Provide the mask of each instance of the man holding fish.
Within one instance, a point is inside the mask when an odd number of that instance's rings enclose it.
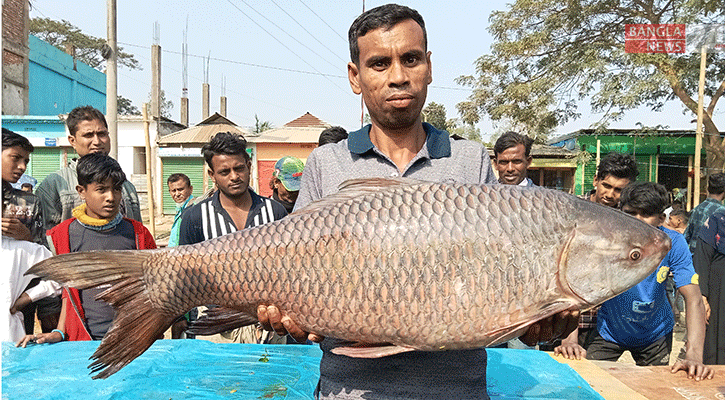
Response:
[[[348,63],[348,76],[353,92],[362,95],[373,124],[350,134],[347,140],[317,149],[308,157],[296,209],[338,191],[339,184],[348,179],[382,177],[409,177],[427,181],[484,184],[497,183],[486,148],[476,142],[451,140],[448,134],[421,122],[421,112],[432,77],[431,53],[427,49],[427,40],[423,20],[419,13],[406,7],[391,4],[372,9],[360,16],[351,26],[349,36],[352,62]],[[369,395],[379,398],[486,398],[486,353],[484,349],[431,352],[415,351],[377,359],[350,358],[332,353],[333,349],[345,345],[341,339],[325,338],[322,342],[323,356],[320,368],[321,376],[315,394],[317,398],[365,398]],[[576,327],[576,313],[564,312],[531,327],[521,339],[531,344],[564,336]],[[289,333],[299,341],[307,338],[307,333],[300,330],[290,318],[280,315],[276,307],[260,306],[257,314],[264,325],[280,334]],[[320,341],[320,336],[310,334],[310,339]]]

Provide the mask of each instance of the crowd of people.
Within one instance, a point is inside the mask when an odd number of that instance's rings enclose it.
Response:
[[[217,134],[201,149],[215,190],[206,196],[194,197],[190,177],[176,173],[168,177],[167,188],[177,206],[167,246],[194,244],[239,230],[275,221],[337,191],[341,183],[351,178],[406,177],[428,181],[536,186],[527,176],[533,140],[515,132],[503,133],[495,143],[493,161],[484,146],[474,141],[452,139],[449,134],[421,121],[421,111],[433,76],[424,20],[417,11],[390,3],[367,11],[354,20],[349,32],[351,62],[346,66],[352,91],[363,97],[372,123],[349,134],[339,127],[326,130],[305,163],[289,155],[277,161],[269,183],[273,197],[262,197],[249,187],[252,166],[243,137],[225,131]],[[673,246],[656,272],[635,287],[605,302],[598,310],[568,310],[535,323],[518,339],[508,343],[508,347],[529,347],[553,342],[548,349],[570,359],[616,360],[628,350],[638,365],[669,365],[675,316],[667,293],[679,292],[685,300],[687,340],[684,356],[673,364],[672,371],[685,370],[689,377],[699,380],[713,377],[711,364],[725,364],[725,309],[722,289],[725,284],[725,173],[709,176],[708,199],[688,214],[679,208],[666,213],[669,196],[661,184],[636,181],[638,173],[634,157],[612,152],[600,162],[591,190],[583,199],[618,209],[669,234]],[[78,107],[67,116],[68,141],[80,157],[41,181],[33,194],[10,187],[25,171],[33,147],[27,139],[3,128],[2,161],[3,197],[2,237],[4,258],[12,255],[13,269],[8,271],[7,324],[2,326],[3,340],[13,340],[23,347],[30,343],[52,343],[68,340],[98,340],[110,329],[114,309],[96,297],[104,288],[77,290],[22,275],[33,264],[54,254],[92,250],[154,249],[157,243],[142,223],[138,195],[117,162],[109,157],[110,141],[104,115],[91,107]],[[273,304],[257,308],[258,324],[229,330],[221,335],[233,343],[319,343],[323,351],[316,398],[486,398],[486,351],[482,349],[435,352],[414,351],[378,359],[357,359],[338,355],[332,350],[346,344],[342,340],[304,331]],[[209,312],[217,316],[234,313],[209,304],[178,318],[172,328],[172,338],[193,337],[185,333],[189,323]],[[41,324],[41,332],[33,332],[34,306]]]

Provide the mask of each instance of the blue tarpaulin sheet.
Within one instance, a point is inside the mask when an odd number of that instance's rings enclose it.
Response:
[[[319,376],[319,363],[321,352],[318,346],[282,345],[219,344],[201,340],[161,340],[119,372],[105,380],[92,380],[87,369],[89,358],[100,342],[66,342],[50,345],[36,345],[23,349],[6,342],[2,344],[2,399],[91,399],[95,400],[142,399],[311,399]],[[603,399],[568,365],[558,363],[546,353],[530,350],[489,349],[488,389],[491,399]]]

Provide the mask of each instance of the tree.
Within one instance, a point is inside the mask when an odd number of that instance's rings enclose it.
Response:
[[[593,112],[604,114],[601,125],[621,118],[625,111],[644,106],[657,112],[667,102],[677,98],[684,106],[689,121],[697,111],[697,90],[700,58],[699,54],[630,54],[625,52],[623,39],[625,24],[632,23],[656,24],[675,23],[689,24],[721,22],[725,12],[722,0],[638,0],[625,2],[593,0],[516,0],[508,10],[493,12],[489,29],[495,39],[491,54],[482,56],[476,61],[476,76],[461,76],[456,82],[474,88],[467,100],[458,104],[457,108],[465,122],[476,123],[484,113],[494,120],[510,119],[516,126],[523,125],[530,136],[539,138],[549,133],[556,127],[580,116],[577,112],[577,102],[589,98]],[[712,117],[718,101],[725,91],[725,53],[710,53],[707,57],[707,71],[704,125],[707,166],[720,169],[725,162],[725,144]]]
[[[72,45],[75,49],[75,58],[83,62],[96,69],[101,70],[105,60],[101,53],[106,44],[106,40],[85,34],[81,30],[65,20],[57,21],[47,18],[34,18],[30,20],[29,28],[29,32],[44,41],[54,46],[62,51],[66,51],[66,45]],[[133,55],[122,51],[122,47],[118,46],[118,54],[117,61],[120,66],[124,66],[130,69],[141,69],[140,65]]]
[[[481,134],[480,129],[471,124],[463,122],[458,118],[449,119],[446,123],[447,129],[450,135],[457,135],[466,139],[475,141],[483,143]],[[483,144],[487,145],[486,143]]]
[[[261,122],[258,118],[258,117],[255,113],[255,125],[254,132],[258,134],[259,134],[265,131],[273,128],[270,122],[268,121]]]
[[[448,130],[445,106],[434,102],[430,102],[422,111],[425,121],[440,130]]]
[[[160,104],[160,112],[161,116],[167,118],[171,119],[174,106],[173,102],[171,100],[167,100],[165,96],[165,91],[162,89],[160,92],[160,96],[159,100]],[[150,92],[148,98],[148,102],[150,106],[152,93]]]
[[[117,97],[117,111],[119,115],[141,115],[141,111],[137,107],[133,105],[130,99],[125,98],[119,95]]]

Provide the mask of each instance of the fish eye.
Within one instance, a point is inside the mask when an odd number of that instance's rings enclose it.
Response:
[[[638,249],[634,249],[630,251],[629,257],[632,261],[636,261],[640,259],[641,257],[641,251]]]

